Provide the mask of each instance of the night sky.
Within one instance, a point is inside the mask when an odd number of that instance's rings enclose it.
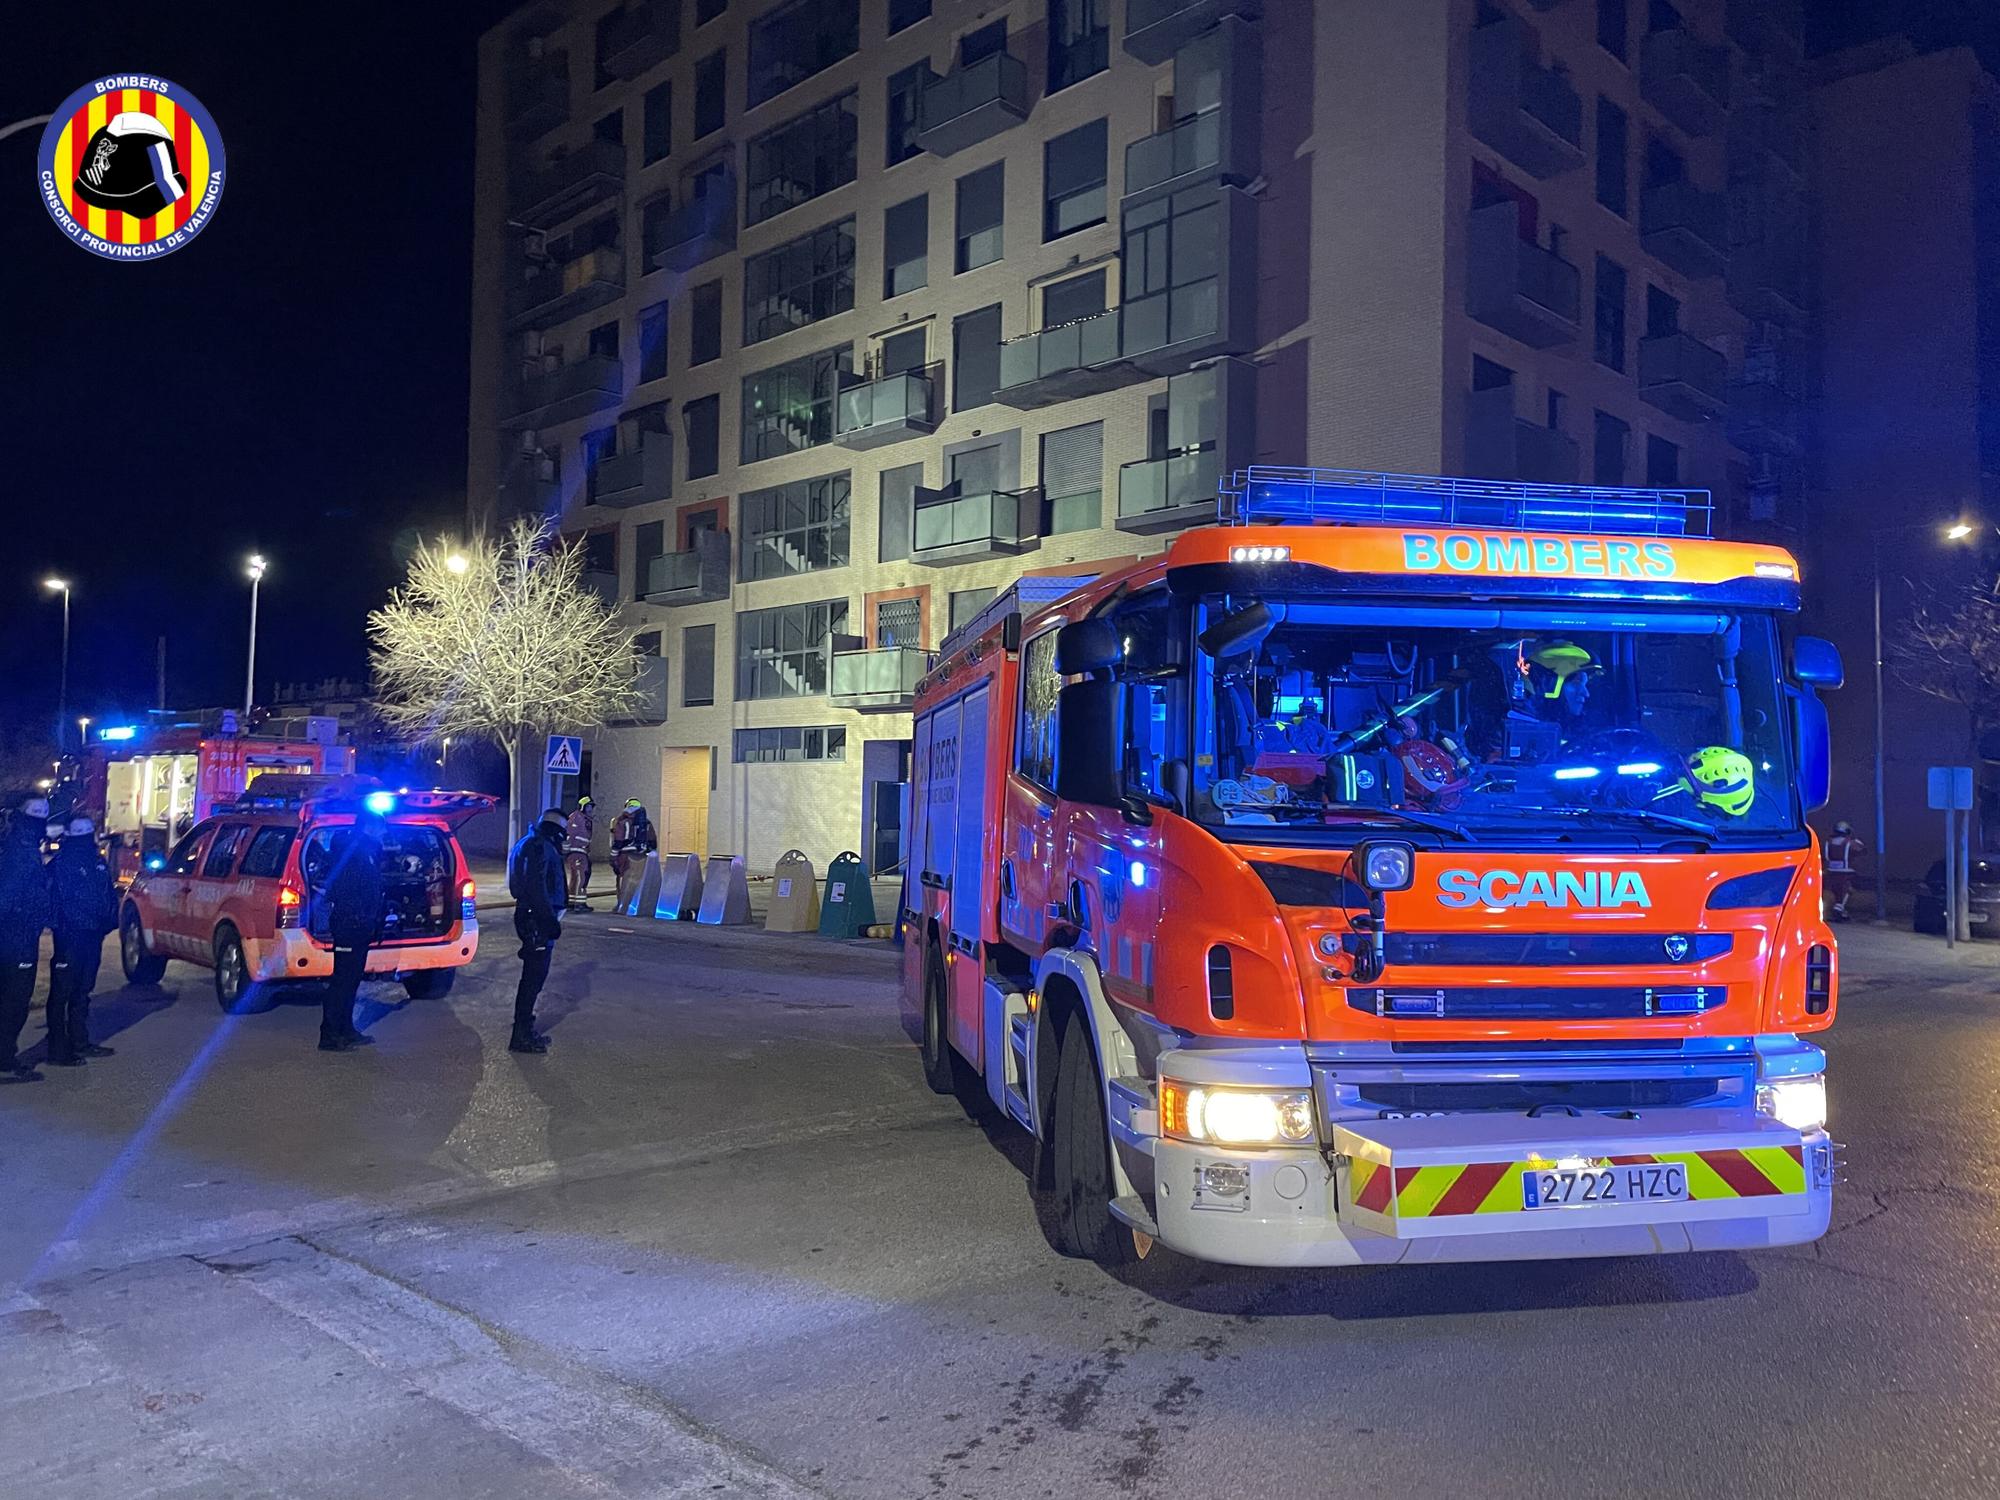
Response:
[[[176,706],[225,703],[240,695],[248,597],[241,560],[254,549],[269,557],[259,654],[261,684],[362,672],[364,614],[398,575],[398,546],[417,531],[453,528],[463,514],[474,41],[512,6],[505,0],[306,5],[92,4],[15,0],[0,45],[0,125],[52,110],[73,90],[103,72],[153,72],[192,90],[214,115],[227,147],[229,177],[215,222],[184,250],[148,263],[108,264],[66,242],[40,205],[34,182],[39,130],[0,140],[0,497],[13,530],[0,565],[0,731],[53,714],[60,607],[39,580],[58,571],[76,585],[70,713],[128,716],[152,704],[156,636],[169,637],[169,701]],[[2000,20],[1988,0],[1818,0],[1812,7],[1816,49],[1906,24],[1925,46],[1972,40],[2000,68]]]

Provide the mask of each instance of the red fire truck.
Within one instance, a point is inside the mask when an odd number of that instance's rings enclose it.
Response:
[[[1805,1039],[1835,1018],[1836,960],[1807,813],[1825,803],[1829,760],[1822,690],[1842,676],[1834,648],[1793,631],[1799,568],[1781,548],[1712,540],[1705,493],[1539,487],[1320,470],[1248,469],[1224,487],[1221,524],[1184,533],[1163,554],[1093,579],[1025,580],[952,638],[917,694],[902,1013],[932,1087],[1010,1116],[1037,1138],[1037,1186],[1052,1192],[1061,1248],[1111,1264],[1145,1259],[1157,1244],[1212,1261],[1282,1266],[1597,1256],[1778,1245],[1815,1240],[1828,1225],[1833,1168],[1821,1050]]]

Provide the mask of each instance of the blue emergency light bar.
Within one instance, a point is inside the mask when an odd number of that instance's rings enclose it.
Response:
[[[1638,489],[1548,485],[1347,470],[1255,466],[1235,471],[1219,490],[1218,519],[1222,524],[1368,524],[1484,527],[1664,537],[1707,537],[1712,534],[1713,504],[1707,490]]]

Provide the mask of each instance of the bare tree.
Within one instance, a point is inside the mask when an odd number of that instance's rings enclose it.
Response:
[[[1885,657],[1900,680],[1925,693],[1963,708],[1969,716],[1975,745],[1985,731],[2000,727],[2000,582],[1952,581],[1918,587],[1915,607],[1898,633],[1885,644]]]
[[[630,633],[583,580],[580,550],[553,542],[549,525],[523,519],[498,539],[482,538],[463,548],[442,542],[421,544],[410,562],[407,579],[367,621],[378,713],[389,730],[404,742],[423,745],[449,738],[484,739],[505,749],[509,762],[512,836],[522,832],[523,773],[532,742],[543,735],[594,726],[636,707],[638,661]]]

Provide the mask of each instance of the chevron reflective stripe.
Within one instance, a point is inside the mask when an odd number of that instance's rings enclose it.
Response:
[[[1525,1171],[1554,1169],[1554,1162],[1492,1162],[1404,1167],[1385,1166],[1356,1157],[1349,1166],[1349,1191],[1354,1208],[1404,1218],[1433,1218],[1521,1211],[1524,1205],[1520,1178]],[[1695,1152],[1622,1155],[1591,1159],[1591,1166],[1681,1165],[1687,1173],[1689,1202],[1742,1199],[1805,1193],[1806,1183],[1802,1147],[1795,1145]]]

